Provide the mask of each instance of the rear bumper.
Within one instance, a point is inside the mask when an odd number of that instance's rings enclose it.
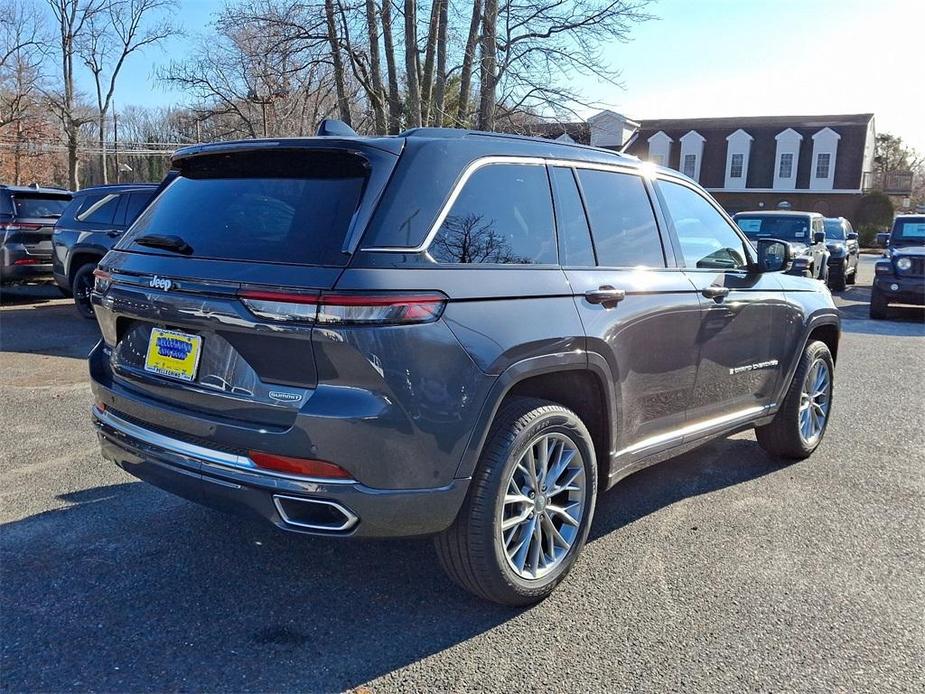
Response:
[[[875,282],[875,287],[887,302],[920,305],[925,305],[925,278],[910,278],[890,276],[886,277],[876,277]]]
[[[91,416],[98,432],[103,455],[134,476],[174,494],[213,508],[265,519],[284,530],[332,536],[379,537],[402,537],[432,534],[446,529],[454,520],[468,489],[469,479],[455,479],[446,487],[408,490],[375,489],[356,482],[322,480],[283,475],[254,469],[248,458],[196,445],[146,429],[94,406]],[[319,523],[312,517],[299,515],[302,509],[323,508],[328,522]]]
[[[5,244],[0,252],[0,279],[5,282],[10,281],[21,281],[33,279],[47,279],[52,277],[52,262],[50,254],[30,253],[25,246],[18,244]]]

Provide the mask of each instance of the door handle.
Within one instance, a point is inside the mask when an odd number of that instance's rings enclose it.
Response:
[[[585,298],[589,303],[602,305],[606,308],[611,308],[624,299],[626,295],[626,291],[622,289],[618,289],[608,285],[599,287],[597,290],[590,290],[585,293]]]
[[[123,232],[122,230],[118,229],[109,229],[111,230],[107,230],[103,233],[105,233],[110,237],[115,237],[120,236]]]
[[[701,292],[704,297],[712,299],[718,303],[722,301],[728,295],[730,291],[728,287],[711,285],[702,289]]]

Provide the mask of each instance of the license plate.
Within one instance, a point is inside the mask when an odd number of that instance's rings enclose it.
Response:
[[[191,381],[195,379],[203,339],[199,336],[155,328],[151,333],[144,367],[146,371],[186,381]]]

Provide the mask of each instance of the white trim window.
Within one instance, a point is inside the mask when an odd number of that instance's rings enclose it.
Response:
[[[795,190],[800,150],[803,136],[792,128],[788,128],[775,136],[776,143],[776,150],[773,180],[773,190]]]
[[[793,167],[794,153],[790,152],[782,152],[779,159],[778,172],[777,176],[781,179],[789,179],[793,178]]]
[[[693,129],[680,138],[681,148],[680,157],[680,161],[682,173],[698,182],[700,178],[701,163],[705,138]]]
[[[754,139],[751,135],[742,129],[738,129],[726,137],[727,145],[727,156],[724,187],[733,190],[746,188],[751,147]]]
[[[837,152],[840,135],[829,127],[825,127],[812,136],[813,142],[812,169],[811,168],[810,190],[832,190],[834,186],[834,179],[837,157]]]
[[[648,138],[648,160],[653,163],[663,166],[669,166],[671,147],[673,140],[664,131],[659,131]]]

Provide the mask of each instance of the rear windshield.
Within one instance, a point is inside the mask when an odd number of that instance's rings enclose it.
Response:
[[[901,240],[912,239],[925,240],[925,216],[919,217],[899,219],[895,220],[894,227],[891,234],[891,238]]]
[[[13,196],[17,216],[25,218],[59,218],[67,206],[71,198],[62,196],[40,196],[24,194],[18,194]]]
[[[762,237],[768,237],[786,240],[802,241],[809,238],[809,220],[805,217],[798,217],[744,216],[735,218],[737,225],[750,239],[756,239]]]
[[[172,250],[149,246],[144,237],[177,236],[190,247],[184,253],[193,257],[311,265],[345,265],[348,258],[342,249],[366,182],[367,168],[365,160],[352,154],[318,150],[305,152],[275,151],[202,156],[183,163],[180,174],[139,218],[120,247],[144,253],[174,254]]]

